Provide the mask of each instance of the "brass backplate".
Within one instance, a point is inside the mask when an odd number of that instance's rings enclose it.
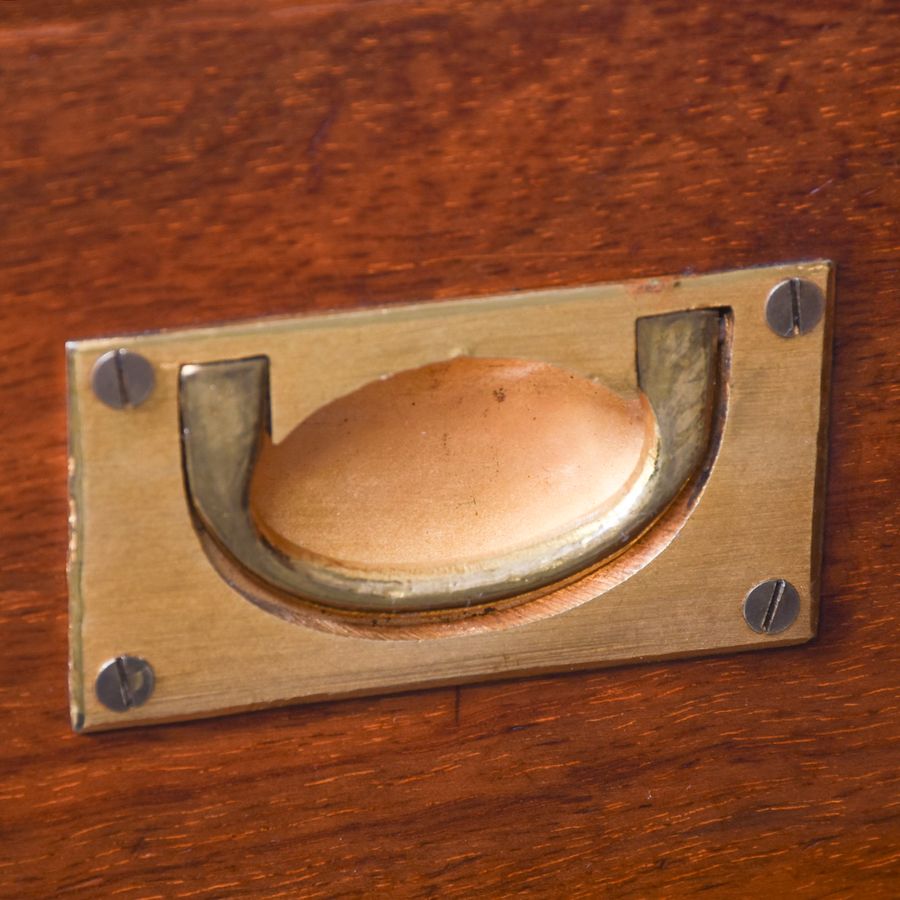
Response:
[[[68,345],[70,448],[70,694],[73,727],[87,731],[216,715],[266,706],[666,658],[803,643],[816,633],[833,287],[832,264],[820,260],[700,276],[678,277],[246,322],[218,327],[79,341]],[[265,355],[271,366],[272,431],[275,442],[316,409],[374,379],[460,354],[541,360],[599,380],[625,395],[635,393],[635,321],[642,317],[702,308],[728,309],[731,325],[727,412],[714,464],[697,503],[659,547],[641,541],[591,577],[567,583],[560,591],[580,601],[561,603],[559,614],[500,620],[495,627],[410,640],[382,640],[334,633],[282,620],[249,602],[220,576],[203,551],[186,502],[179,429],[178,378],[182,364]],[[97,359],[115,348],[139,352],[155,369],[155,388],[147,400],[133,409],[110,409],[95,396],[90,379]],[[766,301],[774,285],[795,277],[814,282],[825,296],[824,316],[810,332],[782,338],[766,324]],[[96,677],[111,658],[137,656],[152,664],[156,687],[147,703],[119,712],[106,708],[95,695]],[[750,589],[768,579],[785,579],[796,587],[802,604],[796,622],[778,635],[754,632],[743,619],[743,602]]]

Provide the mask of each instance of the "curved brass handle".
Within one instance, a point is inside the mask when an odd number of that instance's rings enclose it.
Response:
[[[583,524],[535,558],[524,551],[462,571],[383,578],[301,554],[291,556],[268,541],[251,511],[250,491],[257,460],[270,435],[269,369],[267,357],[256,357],[181,366],[179,392],[184,477],[189,506],[211,560],[227,579],[227,567],[234,566],[263,589],[336,609],[399,612],[459,608],[544,587],[615,555],[649,528],[709,459],[719,395],[722,313],[708,309],[641,318],[637,322],[637,381],[657,418],[658,442],[655,460],[637,492],[632,492],[600,521]]]

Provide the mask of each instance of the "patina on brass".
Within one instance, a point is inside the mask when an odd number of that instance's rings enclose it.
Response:
[[[816,635],[834,285],[832,264],[821,261],[488,297],[239,322],[211,327],[82,340],[68,344],[70,533],[69,556],[71,715],[75,730],[94,731],[292,703],[800,643]],[[257,581],[199,530],[186,497],[180,410],[180,372],[185,365],[265,356],[271,372],[272,452],[286,445],[292,433],[333,404],[388,376],[455,360],[514,360],[548,365],[605,387],[629,404],[641,395],[666,400],[681,381],[706,375],[703,365],[669,383],[670,373],[636,364],[636,342],[645,347],[643,322],[702,310],[722,327],[714,393],[707,453],[667,509],[625,550],[534,591],[463,607],[418,611],[346,609],[292,596]],[[141,405],[115,410],[96,397],[92,380],[97,361],[117,349],[138,353],[153,366],[155,389]],[[771,330],[765,307],[773,286],[795,277],[815,283],[825,298],[824,314],[815,327],[788,340]],[[110,659],[140,658],[152,666],[156,685],[147,703],[120,711],[104,706],[93,686]],[[785,631],[756,633],[745,621],[741,604],[754,585],[780,578],[797,590],[800,611]],[[251,492],[249,511],[268,540],[286,552],[279,535],[298,546],[287,555],[301,557],[304,541]],[[702,430],[702,416],[664,417],[657,408],[659,437],[679,449],[678,429]],[[490,407],[500,423],[516,408],[516,391]],[[427,508],[427,487],[406,498],[407,507]],[[255,465],[262,476],[273,458],[266,452]],[[410,453],[401,447],[396,463],[408,466]]]
[[[717,399],[722,314],[711,308],[640,318],[636,326],[638,384],[656,417],[657,437],[655,452],[647,453],[640,476],[616,505],[594,520],[574,523],[572,529],[493,559],[481,559],[423,573],[376,572],[368,568],[353,568],[302,551],[291,555],[268,539],[253,514],[250,498],[254,471],[262,449],[270,437],[269,366],[266,356],[182,366],[179,393],[185,484],[191,509],[212,563],[231,581],[230,568],[236,564],[257,588],[243,591],[269,609],[285,604],[312,602],[328,608],[396,613],[475,608],[485,602],[535,591],[617,555],[656,521],[709,456],[714,413],[722,408]]]

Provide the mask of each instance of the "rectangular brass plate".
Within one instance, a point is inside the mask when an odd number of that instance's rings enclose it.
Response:
[[[766,267],[705,276],[662,279],[233,324],[221,327],[74,342],[68,346],[71,496],[70,589],[70,687],[72,724],[80,731],[206,716],[287,703],[724,651],[800,643],[814,636],[817,621],[819,553],[833,270],[827,261]],[[474,355],[539,359],[593,376],[624,393],[635,391],[634,324],[637,317],[707,307],[728,307],[734,312],[729,411],[713,474],[700,501],[673,544],[634,575],[600,597],[554,617],[488,633],[412,641],[371,640],[333,635],[280,620],[243,599],[220,578],[200,548],[186,504],[180,457],[177,380],[180,365],[261,354],[271,359],[273,436],[276,441],[313,410],[379,376],[465,352]],[[91,369],[100,355],[117,347],[141,352],[157,373],[154,393],[136,409],[114,410],[100,403],[91,390]],[[824,319],[809,333],[786,339],[768,329],[763,309],[773,285],[795,276],[817,283],[827,298]],[[155,692],[145,705],[118,713],[105,708],[93,693],[96,674],[109,659],[128,654],[149,660],[156,675]],[[743,621],[742,604],[748,589],[769,578],[787,578],[801,594],[801,613],[795,624],[777,636],[754,633]]]

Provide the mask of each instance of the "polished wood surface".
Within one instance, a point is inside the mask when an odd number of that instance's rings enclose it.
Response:
[[[900,614],[897,603],[900,490],[896,473],[898,353],[898,9],[890,2],[644,4],[529,2],[154,2],[35,2],[0,5],[0,411],[5,431],[0,450],[0,713],[0,890],[6,896],[598,896],[894,896],[900,872]],[[64,339],[286,312],[494,292],[821,256],[839,264],[821,633],[812,645],[777,651],[320,705],[91,737],[70,734],[66,712]]]

